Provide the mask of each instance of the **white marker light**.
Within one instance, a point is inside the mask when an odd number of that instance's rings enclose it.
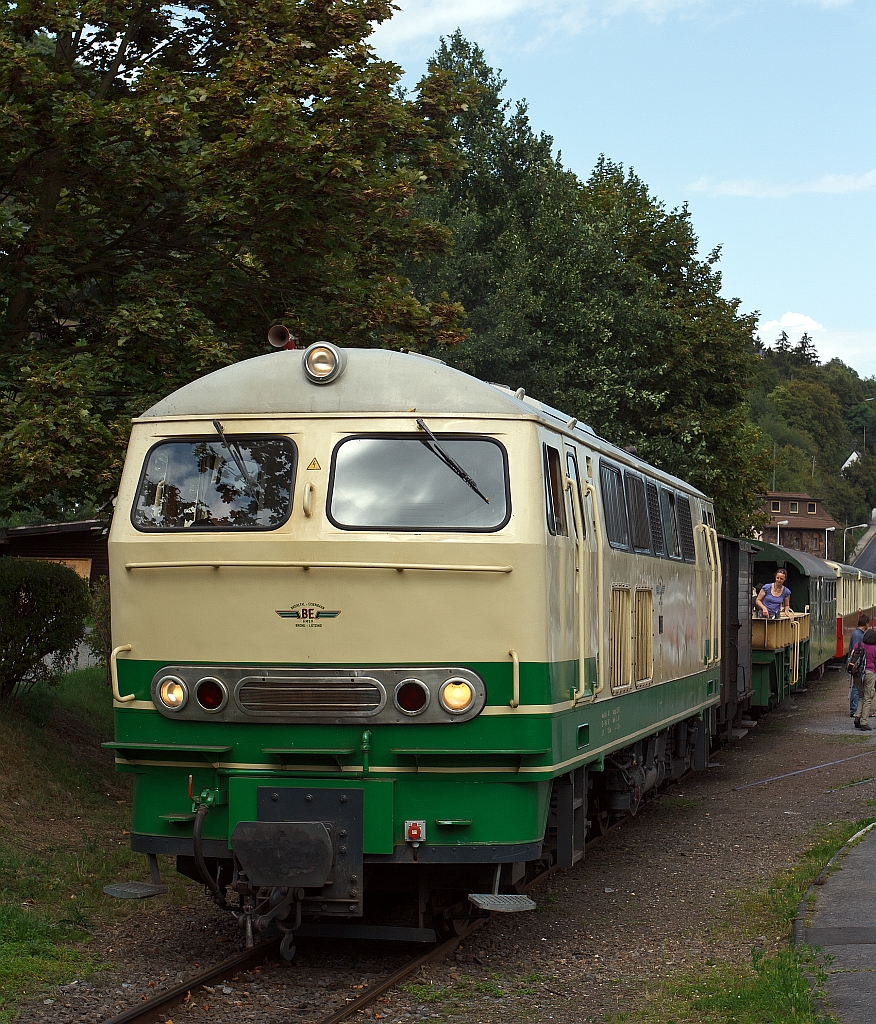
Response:
[[[176,711],[185,706],[188,698],[188,689],[182,680],[173,676],[167,676],[160,681],[158,687],[158,696],[162,704],[169,710]]]
[[[443,707],[452,714],[459,714],[465,712],[472,704],[475,696],[472,688],[468,682],[460,678],[451,678],[444,683],[440,691],[440,700]]]

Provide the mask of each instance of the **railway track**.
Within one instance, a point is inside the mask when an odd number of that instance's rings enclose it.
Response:
[[[168,1011],[186,1002],[198,991],[227,980],[258,965],[275,953],[279,952],[281,936],[239,953],[165,991],[107,1020],[103,1024],[152,1024],[166,1020]],[[399,984],[430,960],[446,957],[455,950],[457,946],[495,916],[491,914],[471,921],[456,934],[431,946],[424,952],[408,961],[342,1007],[319,1020],[318,1024],[338,1024],[366,1007]],[[558,869],[551,867],[535,877],[524,887],[528,891]]]

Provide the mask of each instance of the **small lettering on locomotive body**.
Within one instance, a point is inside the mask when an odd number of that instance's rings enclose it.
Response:
[[[340,615],[340,610],[328,610],[321,604],[314,602],[300,602],[289,609],[277,610],[276,614],[282,618],[297,620],[295,623],[296,627],[321,627],[326,620],[331,620]]]

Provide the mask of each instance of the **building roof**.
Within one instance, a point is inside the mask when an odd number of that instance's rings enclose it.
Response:
[[[29,526],[0,528],[0,544],[19,538],[88,532],[95,531],[99,532],[107,530],[108,521],[99,519],[82,521],[45,524]]]
[[[828,512],[824,511],[821,499],[815,498],[808,494],[800,492],[769,492],[766,496],[767,511],[770,515],[770,526],[774,526],[780,521],[788,520],[787,526],[781,527],[785,529],[822,530],[833,528],[837,530],[841,529],[840,525]],[[787,511],[773,512],[768,507],[771,502],[776,500],[783,501],[798,501],[801,510],[797,513],[791,513]],[[814,514],[806,512],[805,504],[809,502],[816,502],[816,510]]]

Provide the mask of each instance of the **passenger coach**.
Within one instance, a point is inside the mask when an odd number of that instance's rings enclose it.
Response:
[[[635,809],[649,789],[707,762],[711,711],[718,700],[721,583],[712,507],[705,495],[600,439],[586,426],[518,392],[482,382],[426,357],[379,350],[342,350],[323,344],[251,359],[208,375],[167,397],[134,422],[110,540],[117,766],[135,777],[132,849],[151,855],[170,854],[252,933],[276,923],[285,931],[316,930],[365,913],[372,893],[403,889],[418,893],[407,937],[427,937],[449,919],[509,896],[533,863],[548,859],[569,866],[582,855],[585,832]]]

